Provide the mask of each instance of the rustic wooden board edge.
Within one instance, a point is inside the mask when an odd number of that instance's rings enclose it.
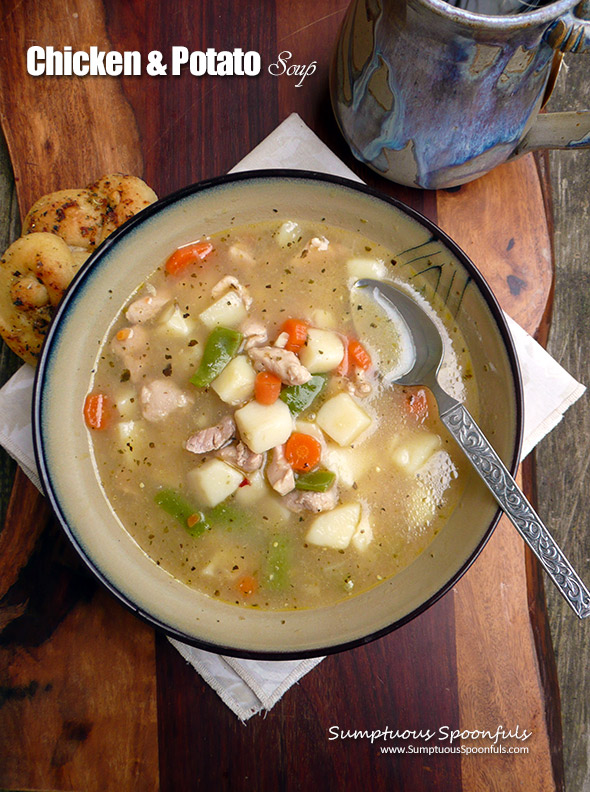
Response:
[[[565,789],[565,777],[561,699],[557,665],[550,628],[545,589],[545,574],[531,550],[525,545],[527,582],[531,623],[538,656],[545,658],[545,662],[539,665],[542,686],[545,692],[545,713],[550,736],[552,766],[557,790],[561,792]],[[546,347],[552,318],[555,286],[555,252],[553,198],[550,179],[550,163],[548,151],[535,152],[534,158],[542,193],[551,247],[552,271],[553,275],[545,309],[534,336],[542,346]],[[522,464],[523,484],[533,504],[537,504],[537,490],[536,455],[534,450]]]

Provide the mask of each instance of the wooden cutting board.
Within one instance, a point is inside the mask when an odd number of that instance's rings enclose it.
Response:
[[[441,601],[405,627],[371,645],[328,658],[285,696],[266,718],[256,717],[244,727],[166,640],[129,614],[87,574],[61,533],[43,499],[19,471],[0,540],[0,786],[13,789],[82,790],[86,792],[228,788],[266,790],[325,789],[412,790],[550,790],[562,788],[559,695],[539,569],[513,528],[503,520],[475,565]],[[474,183],[451,192],[425,193],[387,184],[356,164],[334,127],[327,90],[328,63],[345,7],[334,0],[299,0],[192,4],[169,0],[43,0],[4,0],[0,32],[0,116],[12,159],[22,214],[45,191],[85,184],[112,170],[142,174],[160,196],[193,181],[224,173],[294,110],[365,180],[424,212],[458,241],[487,277],[505,309],[531,333],[545,331],[552,286],[551,240],[541,165],[530,158],[505,166]],[[25,52],[30,44],[108,49],[170,52],[172,46],[256,49],[262,56],[263,71],[258,78],[222,77],[35,78],[26,75]],[[528,754],[450,754],[382,756],[369,741],[329,741],[329,727],[348,729],[421,728],[495,729],[499,726],[532,730]],[[284,50],[299,64],[317,63],[317,71],[298,88],[290,77],[271,77],[266,67]]]

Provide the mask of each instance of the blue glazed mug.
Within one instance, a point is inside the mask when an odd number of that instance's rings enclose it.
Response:
[[[505,161],[537,148],[590,148],[590,111],[539,114],[558,53],[590,51],[590,1],[560,0],[533,8],[522,0],[451,0],[458,5],[442,0],[353,0],[345,17],[333,59],[330,81],[333,109],[342,132],[357,158],[390,180],[410,186],[435,189],[455,186],[472,180]]]

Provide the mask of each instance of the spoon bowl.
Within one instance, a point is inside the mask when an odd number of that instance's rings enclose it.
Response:
[[[449,395],[439,384],[438,375],[444,356],[444,346],[439,330],[425,310],[405,292],[393,283],[361,278],[352,287],[367,289],[375,302],[382,308],[388,320],[404,326],[404,335],[410,338],[413,348],[408,365],[389,380],[385,374],[385,380],[392,384],[411,386],[421,385],[430,389],[437,403],[441,420],[453,436],[495,499],[533,551],[570,606],[581,619],[590,616],[590,593],[573,568],[465,406]]]

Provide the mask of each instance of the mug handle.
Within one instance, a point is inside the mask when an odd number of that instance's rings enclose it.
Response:
[[[512,154],[510,160],[532,151],[542,149],[573,149],[590,148],[590,110],[542,113],[537,116],[526,135]]]
[[[543,38],[553,49],[563,52],[569,52],[578,53],[590,50],[590,0],[581,0],[574,8],[569,10],[552,24],[546,31]]]

